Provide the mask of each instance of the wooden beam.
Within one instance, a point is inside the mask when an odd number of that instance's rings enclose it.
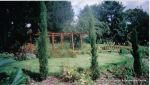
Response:
[[[61,48],[65,47],[64,46],[64,33],[61,33]]]
[[[82,34],[80,34],[80,45],[82,49],[82,45],[83,41],[82,38]]]
[[[30,39],[29,40],[30,44],[29,45],[29,49],[32,49],[32,34],[30,34]]]
[[[52,32],[52,49],[54,49],[54,41],[55,37],[54,39],[54,34]]]
[[[74,38],[73,40],[74,37],[72,32],[71,34],[71,43],[73,51],[74,51]]]

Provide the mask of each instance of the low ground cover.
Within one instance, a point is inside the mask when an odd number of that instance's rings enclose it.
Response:
[[[49,70],[49,74],[58,73],[61,71],[63,65],[66,64],[72,67],[77,67],[88,68],[90,65],[90,58],[91,58],[89,54],[84,54],[80,55],[76,55],[78,56],[74,58],[49,58],[49,62],[48,64]],[[111,54],[105,53],[100,53],[99,52],[98,57],[99,66],[104,66],[112,64],[117,64],[117,63],[125,61],[127,59],[123,56],[118,55],[120,54],[114,53],[109,53]],[[31,71],[34,72],[39,72],[39,66],[38,59],[33,59],[31,60],[19,61],[16,63],[12,64],[12,66],[16,67],[20,67]]]

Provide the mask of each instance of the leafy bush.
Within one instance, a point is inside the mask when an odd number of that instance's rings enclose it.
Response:
[[[148,61],[144,61],[143,59],[141,68],[142,70],[142,76],[143,78],[141,79],[146,80],[146,82],[142,82],[142,85],[148,85],[149,83],[149,66]]]
[[[81,73],[79,79],[75,81],[75,84],[78,85],[93,85],[93,82],[90,76],[90,74],[89,76],[86,72],[82,72],[84,73]]]
[[[84,70],[84,69],[80,67],[81,68],[76,68],[68,66],[64,66],[63,69],[63,73],[62,77],[64,81],[71,81],[75,82],[76,85],[93,85],[93,82],[90,76],[91,72],[88,70]]]
[[[128,54],[129,52],[127,49],[123,48],[121,48],[119,52],[119,54]]]
[[[36,57],[36,55],[32,53],[18,53],[16,56],[18,57],[15,57],[15,59],[20,61],[25,60],[29,60],[37,58]]]
[[[133,71],[132,67],[133,69],[132,65],[127,65],[121,64],[123,65],[115,65],[108,69],[108,71],[115,75],[117,78],[121,78],[126,79],[131,78],[133,75]]]
[[[80,74],[77,72],[77,69],[69,66],[63,66],[63,73],[62,77],[64,81],[74,81],[78,79],[79,79]]]
[[[143,58],[148,58],[149,56],[149,51],[148,47],[139,47],[139,50],[138,50],[140,54],[140,57]]]
[[[0,53],[0,58],[10,58],[15,59],[16,58],[13,53],[12,53],[2,52],[4,53]]]
[[[0,80],[0,83],[3,85],[19,85],[23,83],[25,83],[26,77],[23,73],[21,69],[17,69],[12,71],[11,72],[10,74],[6,72],[5,68],[8,68],[10,64],[14,63],[15,61],[15,60],[8,58],[0,58],[0,78],[4,78]]]
[[[142,59],[142,67],[141,65],[142,72],[142,76],[147,77],[149,77],[149,67],[148,60],[146,59]]]

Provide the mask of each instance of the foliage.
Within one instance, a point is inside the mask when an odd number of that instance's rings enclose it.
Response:
[[[89,7],[88,11],[89,19],[88,24],[89,22],[89,29],[88,27],[90,39],[91,49],[92,58],[91,59],[91,68],[90,66],[92,73],[91,71],[91,76],[93,80],[97,79],[99,76],[99,72],[97,58],[98,55],[97,54],[96,40],[96,33],[94,25],[93,16],[91,12],[91,10]]]
[[[62,75],[63,80],[68,81],[74,81],[76,85],[92,85],[93,84],[93,80],[92,82],[91,78],[89,74],[91,73],[87,70],[87,71],[82,68],[77,68],[68,66],[64,66],[63,69],[63,77]]]
[[[142,59],[142,63],[141,67],[142,71],[142,76],[143,76],[147,78],[148,78],[149,74],[149,67],[148,60]]]
[[[118,78],[128,79],[129,78],[133,77],[133,72],[134,74],[132,65],[126,64],[121,64],[119,65],[115,65],[108,69],[108,71],[109,71]]]
[[[13,53],[12,53],[2,52],[4,53],[0,53],[0,58],[8,58],[15,59],[15,57]]]
[[[49,56],[56,58],[65,58],[66,57],[71,58],[75,58],[77,56],[76,52],[75,52],[71,49],[61,48],[63,49],[59,48],[55,48],[51,50],[50,51],[51,55]]]
[[[68,29],[69,30],[68,26],[71,26],[71,22],[73,19],[73,14],[74,16],[73,10],[71,6],[71,2],[67,1],[56,1],[58,2],[54,1],[48,1],[50,2],[46,2],[48,14],[48,30],[51,31],[57,32],[62,31],[66,26]]]
[[[134,72],[135,72],[137,76],[141,76],[141,60],[138,50],[138,36],[135,28],[132,32],[131,36],[131,40],[133,52],[133,54],[132,54],[134,58],[134,66],[133,64],[134,68]]]
[[[138,53],[139,52],[141,58],[145,58],[148,59],[149,57],[149,48],[147,47],[139,47]]]
[[[0,50],[3,52],[14,52],[18,51],[19,47],[24,44],[24,43],[28,41],[28,37],[29,37],[27,33],[27,32],[29,29],[24,26],[28,23],[30,23],[32,24],[32,28],[30,29],[33,29],[33,32],[36,27],[36,29],[38,28],[37,26],[39,10],[38,6],[38,2],[0,2],[0,14],[1,12],[0,21],[1,25],[0,38],[1,39],[0,44]]]
[[[127,20],[130,24],[128,27],[129,31],[133,29],[136,29],[138,33],[138,36],[139,44],[146,45],[149,40],[149,36],[148,38],[149,34],[148,32],[149,30],[149,17],[148,13],[142,10],[143,9],[136,8],[134,9],[130,9],[126,10],[126,13],[125,11],[126,17],[125,15],[126,19],[126,22]]]
[[[83,71],[84,72],[80,73],[80,78],[79,79],[75,81],[76,85],[93,85],[93,82],[90,76],[90,75]]]
[[[13,81],[11,85],[19,85],[23,83],[21,82],[24,82],[26,78],[23,73],[21,69],[19,69],[15,74],[14,80]]]
[[[103,4],[100,4],[92,6],[94,14],[98,20],[106,23],[107,24],[108,24],[110,30],[110,34],[109,34],[104,37],[111,39],[114,39],[112,40],[118,43],[119,41],[119,43],[123,42],[125,35],[126,35],[124,31],[125,31],[126,27],[125,29],[125,24],[124,15],[123,11],[125,7],[118,1],[105,1],[103,2],[101,3]]]
[[[26,77],[23,73],[21,69],[17,69],[15,72],[11,71],[11,73],[7,73],[5,69],[6,68],[8,67],[11,68],[8,66],[16,61],[12,59],[7,57],[8,58],[4,57],[6,58],[0,58],[0,76],[1,80],[0,81],[1,84],[10,85],[19,85],[25,83]]]
[[[63,66],[63,72],[62,77],[64,81],[74,81],[78,79],[79,79],[80,74],[77,72],[77,69],[69,66]]]
[[[41,10],[40,18],[41,22],[40,20],[40,27],[41,31],[38,41],[38,55],[37,55],[39,59],[39,61],[40,67],[39,65],[41,77],[42,79],[46,79],[48,75],[48,63],[49,49],[48,51],[49,47],[49,39],[47,31],[47,12],[45,2],[41,1],[40,4],[40,12]]]
[[[97,17],[93,16],[93,20],[94,24],[93,22],[96,31],[97,39],[97,43],[99,39],[100,41],[101,39],[101,38],[105,37],[105,35],[109,34],[110,30],[108,25],[104,22],[98,20]],[[78,33],[79,32],[88,32],[89,24],[88,22],[89,16],[87,15],[88,11],[88,6],[87,6],[80,12],[79,19],[79,20],[77,24],[78,25],[76,29]]]
[[[130,51],[124,48],[120,48],[120,49],[119,53],[122,54],[128,54],[129,52]]]

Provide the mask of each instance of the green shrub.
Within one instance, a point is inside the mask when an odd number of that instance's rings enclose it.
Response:
[[[77,69],[69,66],[63,66],[63,71],[62,69],[63,72],[62,77],[64,81],[74,81],[78,79],[79,79],[80,74],[77,72]]]
[[[16,62],[16,61],[10,58],[5,58],[7,57],[3,58],[0,58],[0,84],[3,85],[19,85],[24,84],[27,79],[25,75],[24,74],[21,69],[17,68],[18,69],[9,66],[11,65],[11,64],[15,62]],[[9,68],[9,72],[5,70],[5,68]]]
[[[84,69],[81,67],[75,68],[77,67],[71,67],[67,65],[65,65],[64,67],[63,65],[62,74],[62,79],[65,81],[72,81],[77,85],[93,85],[93,82],[90,76],[91,72],[89,69]]]
[[[32,53],[18,53],[16,56],[18,57],[15,57],[15,59],[20,61],[25,60],[29,60],[37,58],[36,57],[36,55]]]
[[[128,79],[132,77],[133,77],[133,71],[132,67],[133,69],[132,65],[127,65],[121,64],[123,65],[115,65],[108,69],[108,71],[115,75],[117,78]]]
[[[139,52],[141,58],[149,58],[149,51],[148,47],[139,47],[138,53]]]
[[[142,72],[142,76],[147,77],[148,79],[149,75],[149,67],[148,60],[144,59],[142,59],[142,67],[141,65]]]
[[[13,53],[2,52],[4,53],[0,53],[0,58],[9,58],[16,59],[16,55],[15,57]]]
[[[128,50],[124,48],[120,48],[119,54],[128,54],[130,52]]]
[[[68,66],[63,66],[63,72],[62,79],[65,81],[71,81],[75,82],[76,85],[93,85],[93,82],[90,76],[91,72],[88,70],[86,70],[80,67],[81,68],[77,68]]]
[[[75,84],[78,85],[93,85],[93,82],[90,76],[91,75],[86,74],[86,72],[82,72],[84,73],[81,73],[79,79],[75,81]]]
[[[141,79],[146,80],[146,82],[142,82],[142,85],[148,85],[149,83],[149,65],[147,60],[147,62],[143,61],[142,64],[141,68],[142,70],[142,77],[145,77]]]

